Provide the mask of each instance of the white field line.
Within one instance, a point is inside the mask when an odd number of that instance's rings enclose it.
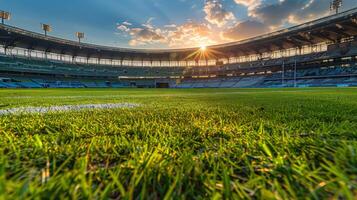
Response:
[[[242,92],[244,91],[230,92],[225,92],[195,93],[170,94],[133,94],[111,95],[89,95],[63,96],[20,96],[4,97],[2,98],[11,99],[31,99],[35,98],[46,99],[73,99],[90,98],[105,99],[110,98],[131,97],[155,97],[186,96],[190,96],[211,95],[215,95],[236,94],[255,94],[276,93],[288,93],[309,92],[320,92],[323,90],[300,90],[286,91],[280,90],[282,91],[250,91]]]
[[[56,106],[44,107],[26,107],[12,108],[0,110],[0,116],[3,115],[10,115],[29,114],[36,114],[51,113],[60,112],[77,111],[87,109],[104,109],[125,108],[133,108],[139,106],[138,104],[126,103],[118,103],[116,104],[93,104],[73,105]]]

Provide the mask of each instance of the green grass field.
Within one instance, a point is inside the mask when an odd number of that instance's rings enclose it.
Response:
[[[28,106],[38,106],[115,103],[137,103],[140,107],[24,115],[0,115],[0,199],[58,199],[62,198],[85,199],[222,199],[357,199],[357,88],[336,89],[307,88],[305,89],[201,89],[183,90],[125,89],[121,90],[103,89],[0,90],[0,110]]]

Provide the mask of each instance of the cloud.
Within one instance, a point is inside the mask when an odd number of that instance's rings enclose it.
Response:
[[[166,28],[176,28],[178,26],[175,24],[169,24],[164,26]]]
[[[176,27],[175,29],[168,31],[167,36],[168,46],[170,47],[174,47],[197,46],[214,44],[218,42],[219,42],[220,38],[216,35],[214,31],[212,31],[212,27],[207,24],[189,21],[185,23]]]
[[[164,44],[170,47],[176,48],[185,47],[189,47],[214,44],[221,41],[219,35],[215,34],[212,28],[209,24],[193,22],[194,21],[188,21],[180,25],[171,24],[167,25],[162,28],[157,28],[149,22],[136,27],[127,26],[122,23],[117,25],[117,29],[119,32],[130,36],[129,46],[144,46],[157,43]]]
[[[253,9],[261,4],[263,2],[260,0],[234,0],[236,3],[244,6],[248,7],[249,10]]]
[[[233,13],[226,10],[220,0],[205,0],[203,11],[206,22],[198,22],[189,20],[181,24],[168,24],[161,27],[157,27],[153,25],[154,18],[150,18],[143,24],[135,25],[126,21],[117,25],[117,31],[130,37],[129,45],[134,46],[149,46],[152,44],[161,44],[162,46],[175,48],[192,47],[196,47],[202,45],[208,45],[245,39],[273,31],[287,26],[299,24],[308,21],[330,14],[329,3],[325,0],[255,0],[234,0],[236,3],[247,7],[248,14],[247,19],[237,22]],[[357,4],[354,0],[345,0],[345,8],[351,8]]]
[[[324,0],[311,0],[300,9],[293,13],[289,15],[289,20],[288,18],[289,23],[293,24],[297,24],[316,19],[320,17],[326,16],[331,13],[330,12],[330,5]]]
[[[289,16],[294,13],[300,8],[301,8],[305,5],[305,1],[309,1],[307,0],[283,0],[278,3],[274,4],[262,4],[258,6],[251,10],[250,9],[249,15],[265,24],[269,25],[271,27],[280,27],[284,22],[288,20]]]
[[[235,17],[233,13],[231,12],[226,11],[223,7],[222,2],[221,4],[220,0],[206,0],[205,2],[204,11],[206,15],[205,18],[209,23],[216,25],[219,27],[221,27],[228,23],[228,21],[233,20],[235,20]]]
[[[130,30],[127,25],[123,24],[118,24],[117,27],[117,29],[123,32],[128,32]]]
[[[131,28],[132,24],[128,22],[124,22],[120,24],[117,24],[117,30],[118,30],[123,33],[128,35],[132,37],[131,38],[129,42],[129,45],[134,46],[157,43],[164,43],[166,38],[160,29],[156,29],[151,23],[153,19],[151,17],[147,22],[138,27]]]
[[[126,21],[125,20],[122,24],[127,26],[131,26],[132,24]]]
[[[316,19],[317,18],[325,16],[330,13],[329,4],[326,0],[280,0],[274,3],[269,3],[268,1],[254,0],[246,0],[248,1],[240,0],[235,0],[236,3],[239,3],[248,7],[248,14],[251,19],[257,20],[269,26],[273,29],[277,29],[287,24],[297,24]],[[250,2],[248,3],[242,3],[244,2]]]
[[[165,42],[165,38],[162,34],[160,29],[156,29],[156,30],[149,28],[133,28],[129,31],[132,38],[129,42],[129,45],[134,46],[136,46],[151,43],[149,44],[156,43],[161,43]]]
[[[227,40],[234,41],[245,39],[259,35],[270,31],[270,28],[260,22],[251,20],[241,22],[231,27],[230,27],[221,33],[222,37]]]

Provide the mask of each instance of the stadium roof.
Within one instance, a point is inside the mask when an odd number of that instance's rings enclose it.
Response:
[[[357,7],[348,11],[309,22],[300,25],[275,32],[244,40],[236,42],[211,46],[207,48],[211,53],[209,59],[216,59],[234,57],[261,53],[290,48],[294,48],[324,42],[336,42],[342,38],[349,37],[357,35]],[[198,51],[200,48],[178,49],[132,49],[103,46],[78,42],[45,35],[6,25],[0,25],[0,43],[7,47],[17,47],[29,49],[70,55],[74,56],[89,57],[104,59],[131,60],[136,60],[140,61],[145,60],[153,61],[157,60],[168,61],[193,60],[191,55]]]

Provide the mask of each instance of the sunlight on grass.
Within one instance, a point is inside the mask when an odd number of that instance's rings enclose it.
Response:
[[[60,113],[0,116],[0,199],[48,198],[99,199],[117,198],[126,199],[249,199],[355,199],[357,191],[357,89],[263,90],[243,89],[166,90],[109,90],[102,89],[56,90],[0,90],[0,109],[33,106],[75,105],[92,103],[101,104],[128,102],[142,105],[131,109],[116,108],[101,110],[89,110]],[[80,96],[80,98],[59,98],[64,96]],[[31,98],[17,98],[23,96]]]

